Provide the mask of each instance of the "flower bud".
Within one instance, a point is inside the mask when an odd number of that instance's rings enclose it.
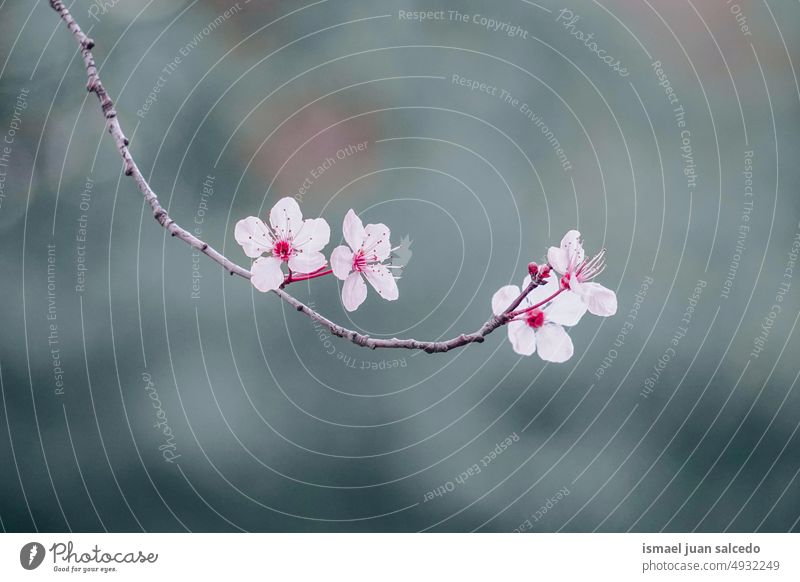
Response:
[[[539,279],[544,280],[548,278],[550,274],[551,270],[551,268],[549,264],[547,264],[542,267],[539,271]]]
[[[538,265],[534,262],[530,262],[528,265],[528,271],[532,279],[536,279],[538,272],[539,274],[539,269]]]

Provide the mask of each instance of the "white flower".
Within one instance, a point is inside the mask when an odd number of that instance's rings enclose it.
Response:
[[[366,228],[352,209],[347,213],[343,222],[343,235],[349,247],[342,245],[333,250],[330,260],[333,274],[344,282],[342,289],[342,303],[348,311],[355,311],[366,298],[367,288],[364,279],[386,300],[397,300],[399,293],[395,279],[387,267],[381,263],[391,257],[390,229],[384,224],[368,224]]]
[[[566,362],[573,354],[574,350],[572,341],[562,326],[572,326],[578,323],[587,308],[582,299],[573,293],[559,292],[559,285],[553,277],[544,284],[536,288],[523,299],[518,309],[521,313],[507,324],[509,340],[516,353],[528,356],[537,351],[541,359],[556,363]],[[516,285],[507,285],[498,290],[492,298],[492,309],[495,315],[501,315],[522,292]],[[526,276],[523,282],[523,289],[531,283],[531,276]],[[551,301],[546,301],[555,295]]]
[[[578,230],[570,230],[562,239],[560,247],[550,247],[548,251],[548,263],[561,277],[561,285],[567,289],[575,292],[586,304],[590,313],[600,316],[607,316],[614,315],[617,310],[617,301],[616,294],[611,290],[597,283],[588,282],[604,270],[605,249],[587,262]]]
[[[291,197],[285,197],[277,202],[270,212],[268,227],[260,218],[252,216],[239,221],[235,228],[235,239],[242,247],[247,256],[255,259],[252,266],[252,284],[260,291],[264,292],[276,289],[284,282],[284,274],[281,268],[281,263],[286,262],[291,271],[304,274],[316,272],[326,265],[326,259],[320,251],[329,243],[330,230],[326,221],[321,218],[303,220],[301,211],[295,199]],[[262,256],[265,252],[270,256]]]

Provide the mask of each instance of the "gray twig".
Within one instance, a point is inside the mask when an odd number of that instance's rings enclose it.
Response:
[[[151,207],[155,220],[173,236],[178,238],[209,257],[232,275],[236,275],[249,280],[252,276],[251,272],[230,260],[208,244],[182,227],[169,216],[135,162],[129,150],[129,141],[122,129],[112,100],[100,80],[92,51],[95,42],[85,34],[72,16],[62,0],[50,0],[50,5],[67,25],[80,47],[88,78],[87,90],[96,94],[106,121],[107,128],[115,143],[124,163],[124,173],[134,179],[147,204]],[[372,348],[401,348],[436,353],[444,352],[473,343],[482,343],[487,335],[510,320],[509,315],[536,286],[535,282],[530,284],[510,306],[500,316],[493,316],[476,331],[469,334],[462,334],[446,341],[421,341],[413,339],[388,339],[374,338],[343,327],[329,320],[282,289],[272,291],[293,307],[329,330],[334,335],[349,340],[357,345]]]

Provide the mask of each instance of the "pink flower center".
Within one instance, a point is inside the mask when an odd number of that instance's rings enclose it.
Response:
[[[287,261],[293,253],[293,250],[291,246],[288,241],[283,240],[279,240],[275,242],[273,249],[273,255],[283,261]]]
[[[537,308],[529,311],[525,320],[528,325],[533,328],[537,329],[543,326],[545,321],[545,314],[539,309]]]
[[[353,271],[360,272],[364,270],[367,265],[367,260],[363,249],[355,252],[353,258]]]
[[[570,283],[571,275],[570,273],[566,273],[561,279],[561,286],[566,289],[570,289]]]

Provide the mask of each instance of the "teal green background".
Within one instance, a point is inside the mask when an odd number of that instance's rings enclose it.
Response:
[[[5,531],[795,531],[800,520],[797,256],[799,239],[800,5],[788,2],[455,2],[320,1],[316,2],[73,2],[72,14],[96,41],[95,55],[137,162],[173,218],[246,268],[250,263],[232,237],[234,223],[247,215],[264,215],[280,197],[296,195],[313,169],[348,145],[366,142],[366,151],[335,161],[301,195],[305,217],[325,216],[333,230],[328,252],[341,241],[341,221],[349,208],[412,241],[397,302],[383,302],[373,293],[353,315],[341,308],[338,280],[327,278],[290,287],[292,293],[338,323],[382,337],[446,338],[476,329],[490,316],[490,297],[501,285],[521,283],[528,261],[540,261],[571,227],[581,230],[588,250],[608,249],[608,267],[599,280],[618,294],[619,313],[607,320],[588,315],[571,331],[576,355],[561,366],[514,354],[502,329],[480,344],[442,355],[364,349],[323,333],[272,294],[264,295],[170,237],[152,219],[109,138],[72,37],[46,2],[0,2],[0,140],[10,138],[0,197],[0,403],[0,524]],[[446,20],[412,21],[398,11],[443,10]],[[475,14],[520,28],[513,36],[488,29]],[[498,89],[495,95],[453,83],[454,74]],[[608,67],[587,43],[624,64],[626,76]],[[672,104],[653,63],[659,62],[679,102]],[[551,134],[525,116],[524,102]],[[580,18],[567,28],[562,8]],[[468,15],[467,22],[449,17],[448,9]]]

